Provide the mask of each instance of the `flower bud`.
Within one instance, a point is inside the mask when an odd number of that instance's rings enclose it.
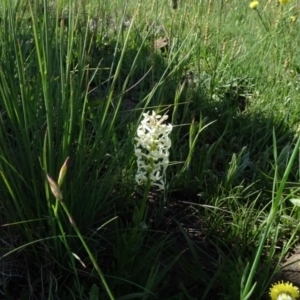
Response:
[[[54,196],[61,201],[63,198],[61,191],[59,187],[55,181],[47,174],[47,179],[50,186],[50,188]]]

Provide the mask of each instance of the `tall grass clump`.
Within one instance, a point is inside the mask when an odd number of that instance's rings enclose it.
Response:
[[[81,257],[83,250],[69,220],[60,207],[57,199],[53,198],[46,180],[46,174],[55,177],[65,159],[69,157],[69,171],[63,187],[64,201],[77,225],[85,233],[91,230],[97,216],[105,222],[107,217],[100,217],[99,213],[104,204],[110,201],[105,197],[112,191],[113,181],[101,176],[103,169],[113,168],[112,158],[113,144],[105,146],[113,134],[111,130],[113,116],[118,112],[103,113],[101,119],[90,120],[91,111],[88,106],[88,87],[92,78],[96,75],[98,66],[92,70],[89,69],[88,57],[92,40],[92,36],[86,27],[82,34],[76,34],[81,26],[79,13],[68,3],[69,10],[65,20],[60,19],[61,8],[57,7],[57,12],[45,1],[41,6],[31,2],[14,6],[7,2],[3,9],[3,26],[1,34],[1,50],[2,54],[1,67],[2,128],[1,159],[1,183],[3,191],[4,226],[4,236],[10,246],[3,258],[5,266],[6,256],[15,258],[16,264],[9,268],[13,277],[25,281],[30,288],[20,292],[25,294],[46,293],[40,288],[60,279],[62,270],[56,273],[55,269],[68,270],[69,275],[64,278],[64,282],[80,291],[81,287],[79,272],[77,258]],[[22,275],[29,264],[28,276]],[[19,265],[18,260],[27,262]],[[22,10],[27,11],[22,16]],[[10,285],[8,281],[8,294]]]

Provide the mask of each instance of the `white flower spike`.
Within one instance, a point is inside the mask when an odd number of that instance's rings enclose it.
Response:
[[[165,175],[166,169],[169,163],[169,150],[171,146],[171,142],[169,135],[173,128],[171,124],[161,124],[169,117],[166,115],[162,116],[160,115],[156,115],[155,111],[152,111],[152,115],[149,115],[149,112],[143,114],[144,117],[137,130],[137,135],[135,139],[136,142],[135,147],[135,154],[137,157],[137,162],[138,170],[135,179],[138,184],[142,184],[150,180],[151,185],[156,186],[161,190],[165,190]]]

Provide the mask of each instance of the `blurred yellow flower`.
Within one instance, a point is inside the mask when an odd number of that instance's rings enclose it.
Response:
[[[289,282],[283,283],[283,280],[281,283],[279,282],[275,284],[274,283],[270,289],[270,290],[269,294],[271,298],[271,300],[277,300],[281,299],[281,300],[285,299],[286,300],[295,300],[299,298],[299,290],[297,287],[290,283]]]
[[[284,5],[288,3],[292,1],[290,0],[279,0],[279,3],[283,5]]]
[[[297,21],[296,20],[296,16],[290,16],[290,18],[289,19],[293,22]]]
[[[252,1],[249,5],[250,8],[252,9],[256,9],[259,4],[259,2],[257,1]]]

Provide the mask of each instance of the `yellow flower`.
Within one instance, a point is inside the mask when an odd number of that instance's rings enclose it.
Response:
[[[250,8],[252,9],[256,9],[259,4],[259,2],[257,1],[252,1],[249,5]]]
[[[296,20],[296,16],[290,16],[290,20],[293,22],[297,21]]]
[[[273,284],[271,288],[269,294],[271,298],[271,300],[294,300],[298,299],[299,295],[299,290],[297,287],[290,283],[289,282],[283,283],[283,280],[281,283],[279,282],[275,284]]]
[[[283,5],[284,5],[290,2],[292,0],[279,0],[279,3]]]

